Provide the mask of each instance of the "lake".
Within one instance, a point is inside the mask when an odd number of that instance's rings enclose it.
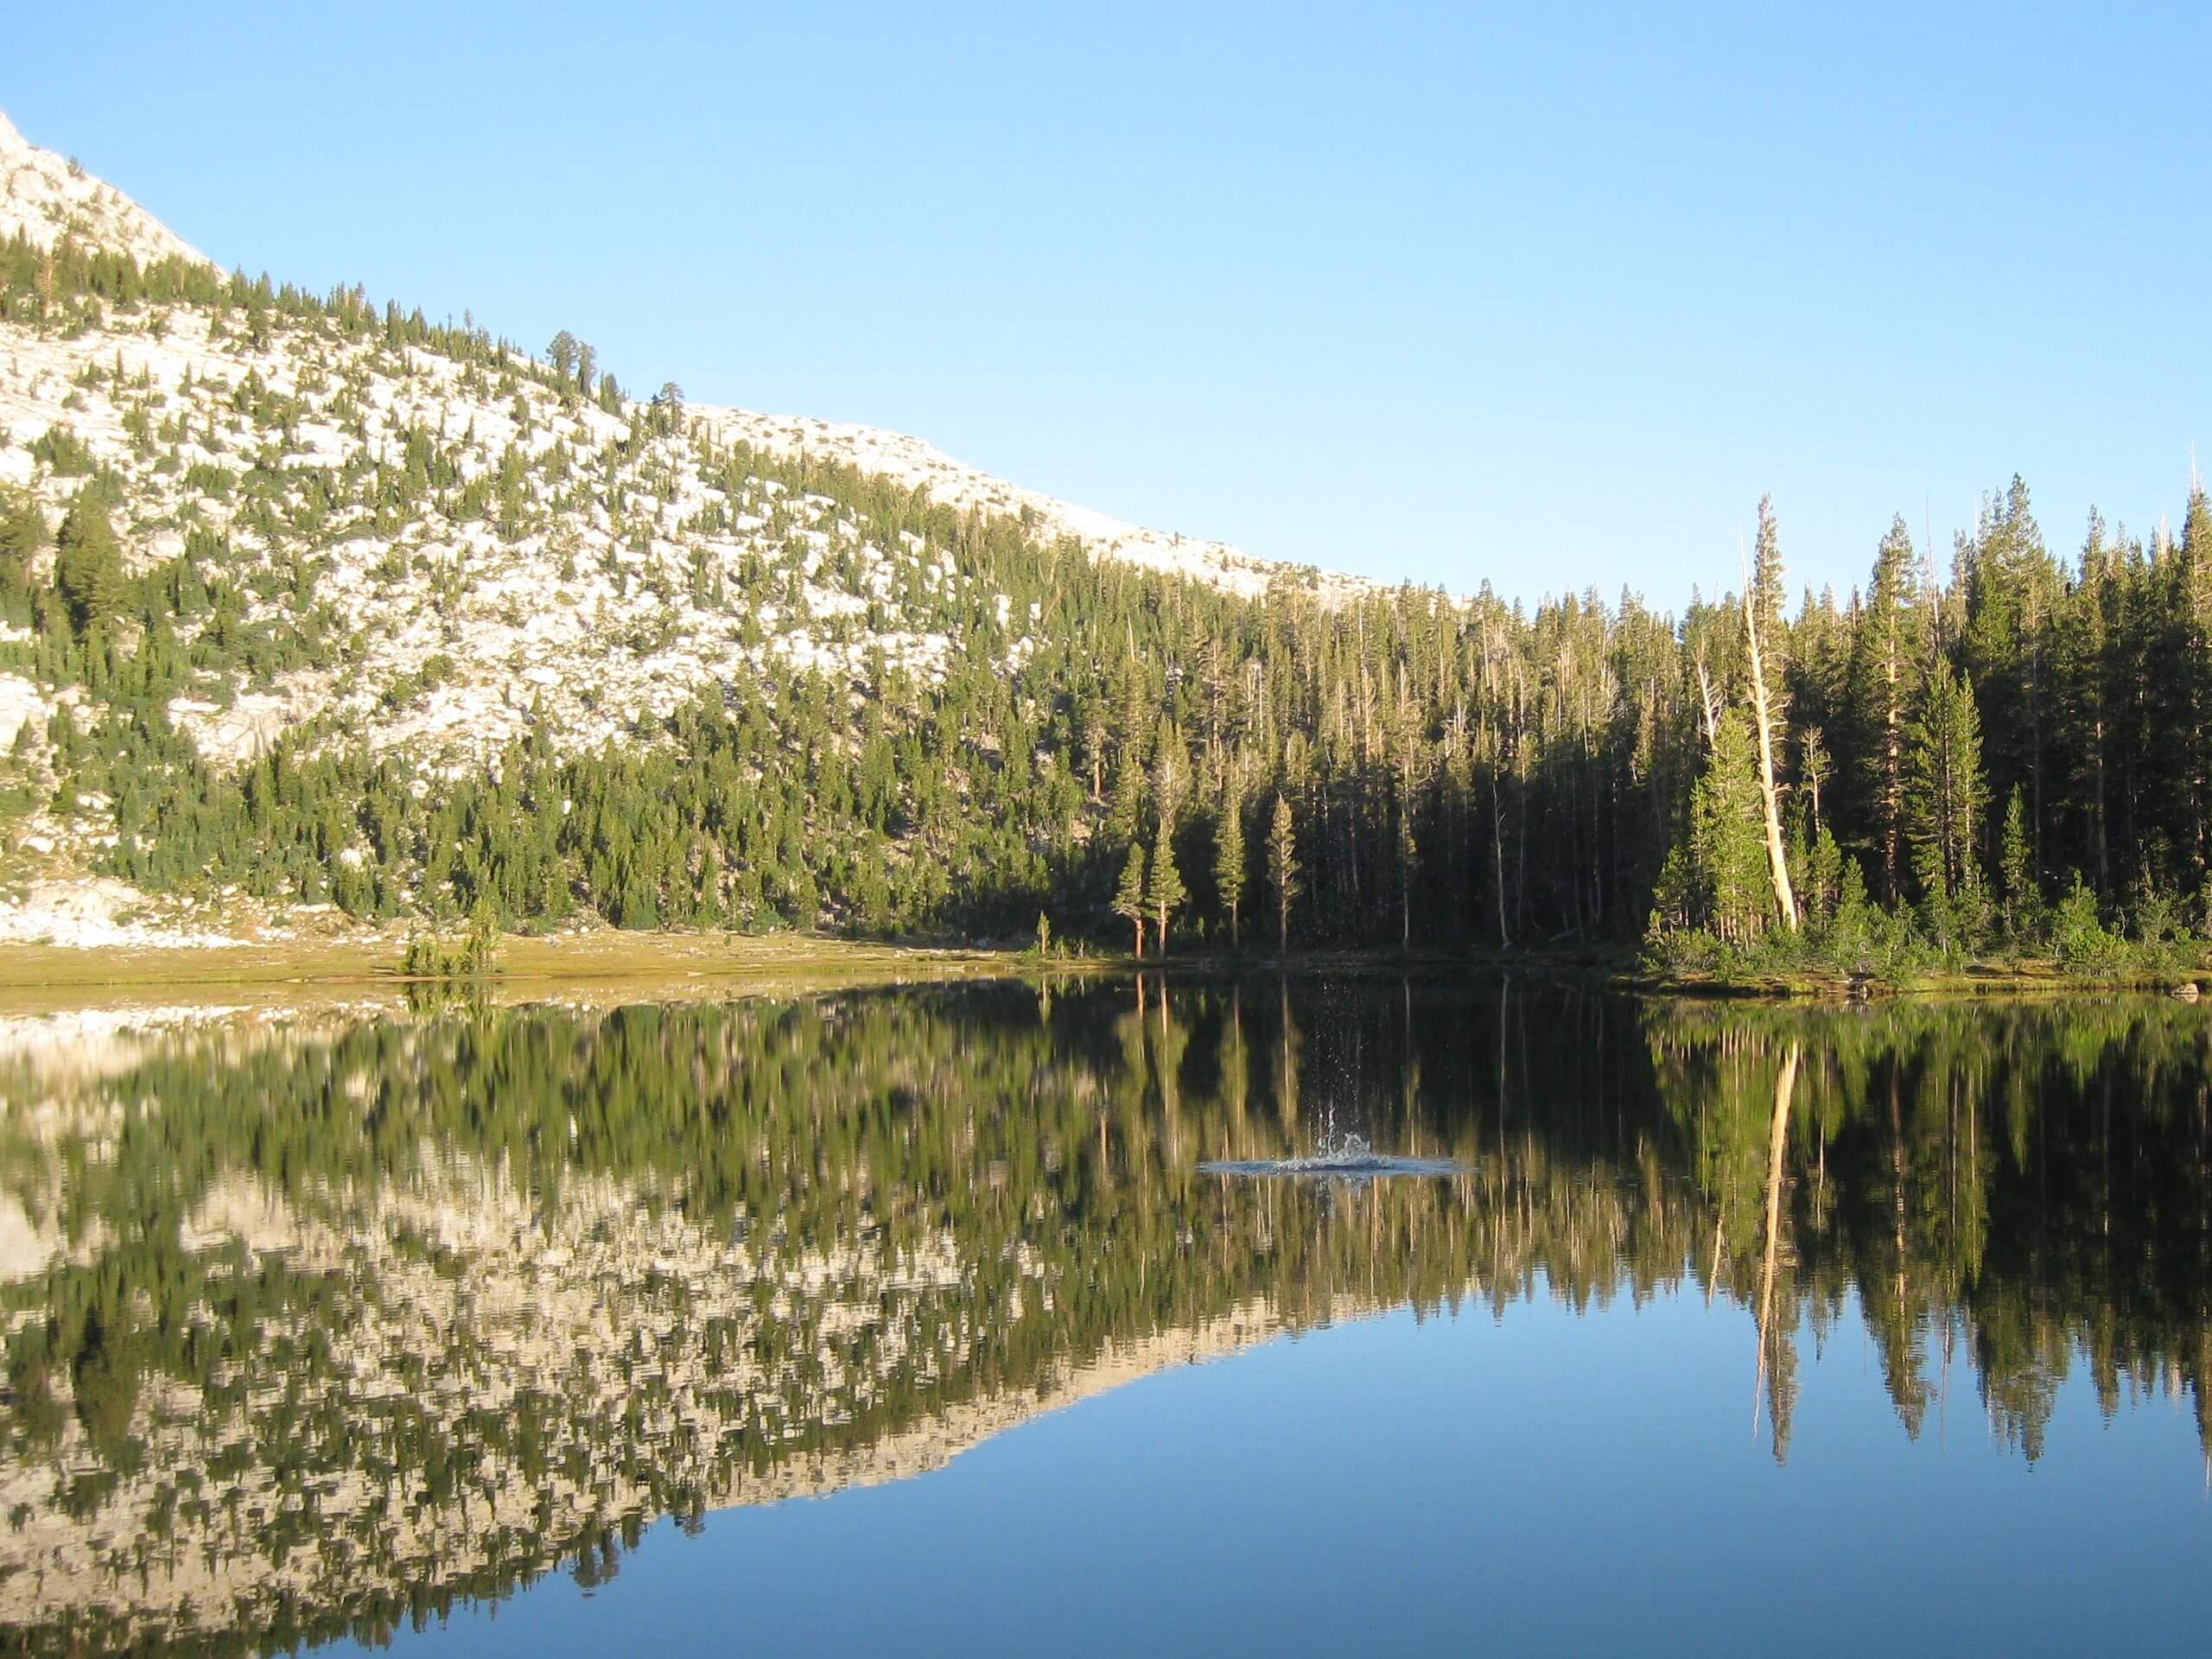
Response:
[[[1642,1001],[1559,984],[1380,975],[959,986],[728,1002],[94,1013],[0,1021],[0,1293],[8,1362],[0,1457],[0,1651],[801,1652],[2176,1652],[2201,1650],[2212,1601],[2212,1011],[2149,997],[1807,1007]]]

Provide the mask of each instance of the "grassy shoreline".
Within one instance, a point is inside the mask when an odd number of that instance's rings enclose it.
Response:
[[[1970,963],[1954,970],[1916,972],[1888,978],[1813,973],[1776,973],[1741,976],[1625,974],[1618,981],[1623,988],[1652,995],[1781,1001],[1862,1001],[1937,996],[1999,996],[2149,994],[2193,995],[2212,976],[2212,969],[2190,973],[2131,973],[2112,976],[2072,973],[2054,961],[2037,960],[2006,964]]]
[[[597,988],[634,1000],[779,992],[1010,976],[1032,959],[1013,951],[863,943],[812,937],[607,931],[570,936],[510,936],[499,941],[498,969],[476,983],[495,1001],[530,1001]],[[371,1004],[403,1001],[410,992],[455,983],[411,977],[401,970],[405,936],[391,933],[207,947],[69,947],[39,944],[0,944],[0,1013],[35,1013],[92,1007],[222,1003]]]
[[[2035,995],[2166,992],[2212,977],[2212,963],[2117,976],[2070,973],[2054,959],[2017,958],[1878,979],[1807,969],[1738,976],[1656,973],[1630,951],[1567,948],[1506,952],[1307,951],[1284,957],[1193,954],[1162,963],[1122,957],[1039,957],[1026,950],[861,942],[810,936],[608,931],[501,939],[497,970],[480,981],[480,994],[502,1003],[598,991],[632,1001],[767,994],[1050,975],[1054,978],[1147,972],[1205,973],[1453,971],[1553,976],[1646,995],[1795,1001],[1956,995]],[[401,970],[405,935],[389,932],[212,947],[73,947],[0,944],[0,1013],[54,1012],[89,1007],[197,1004],[363,1005],[404,1002],[410,991],[449,982],[412,978]]]

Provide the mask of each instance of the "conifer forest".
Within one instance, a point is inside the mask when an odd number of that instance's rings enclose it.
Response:
[[[1972,532],[1938,550],[1899,518],[1869,543],[1865,582],[1848,593],[1792,591],[1783,504],[1759,501],[1739,594],[1693,594],[1670,612],[1631,592],[1509,603],[1471,569],[1467,598],[1414,588],[1333,588],[1287,566],[1260,593],[1098,557],[1024,515],[958,508],[847,464],[734,440],[693,414],[676,385],[636,402],[565,332],[541,354],[340,289],[321,296],[190,263],[17,238],[0,249],[0,319],[28,340],[100,344],[72,384],[76,408],[113,414],[126,454],[104,453],[59,422],[34,446],[33,480],[0,500],[0,669],[60,690],[44,727],[25,720],[0,768],[0,812],[94,815],[93,868],[150,893],[329,905],[362,920],[833,931],[879,938],[1052,938],[1063,949],[1158,953],[1636,948],[1668,972],[1806,962],[1867,973],[1995,950],[2050,957],[2092,976],[2189,950],[2212,907],[2212,501],[2194,484],[2174,531],[2039,524],[2025,480],[1993,488]],[[701,683],[663,707],[602,695],[587,673],[505,683],[457,624],[480,581],[470,549],[524,546],[626,605],[599,645],[635,655],[718,627]],[[439,645],[374,680],[372,619],[398,588],[335,589],[342,551],[371,537]],[[181,730],[181,709],[221,709],[315,674],[336,689],[247,753],[222,754]],[[495,690],[507,728],[471,753],[378,732],[472,674]],[[185,327],[288,372],[165,385],[137,359]],[[410,420],[378,386],[429,378],[509,416],[508,435]],[[407,556],[431,529],[468,532],[449,559]],[[810,616],[806,650],[768,631]]]

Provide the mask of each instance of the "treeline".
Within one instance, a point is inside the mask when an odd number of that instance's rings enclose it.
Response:
[[[2191,488],[2180,538],[2161,529],[2146,547],[2092,517],[2070,563],[2051,554],[2017,477],[1955,545],[1947,581],[1897,519],[1878,548],[1867,584],[1840,606],[1827,594],[1784,619],[1779,537],[1765,503],[1748,600],[1693,619],[1682,642],[1698,677],[1703,742],[1681,828],[1656,889],[1651,931],[1660,956],[1676,963],[1815,957],[1875,963],[1986,949],[2046,951],[2090,971],[2194,962],[2208,918],[2208,721],[2212,721],[2212,509],[2200,484]]]
[[[1748,598],[1693,602],[1681,618],[1591,594],[1522,606],[1407,588],[1329,606],[1293,576],[1258,600],[1109,562],[835,463],[718,443],[686,416],[677,388],[633,406],[565,332],[537,363],[473,327],[436,327],[344,288],[321,297],[170,260],[141,270],[121,255],[0,244],[0,311],[48,331],[93,326],[100,312],[197,307],[226,333],[302,329],[450,355],[499,397],[526,381],[574,401],[593,392],[627,424],[597,453],[562,443],[464,467],[457,435],[421,429],[334,467],[254,460],[230,534],[189,529],[183,554],[150,570],[129,549],[129,485],[56,428],[40,442],[41,478],[81,477],[52,547],[40,512],[0,502],[0,612],[25,634],[0,661],[90,696],[53,735],[56,801],[107,803],[116,817],[110,869],[149,888],[335,903],[359,917],[495,915],[512,926],[592,914],[620,926],[834,927],[878,934],[980,932],[1111,945],[1491,947],[1643,940],[1669,965],[1726,969],[1807,958],[1871,968],[1997,948],[2056,954],[2088,970],[2192,959],[2209,904],[2212,508],[2192,489],[2180,536],[2133,539],[2093,518],[2074,557],[2051,552],[2016,479],[1938,568],[1898,521],[1878,543],[1863,589],[1790,599],[1777,520],[1764,503]],[[857,675],[739,662],[694,708],[632,720],[623,741],[580,754],[545,721],[479,775],[457,776],[311,724],[241,770],[205,762],[168,722],[176,695],[345,659],[347,626],[316,588],[327,540],[432,512],[518,537],[594,512],[635,537],[677,487],[661,441],[686,443],[709,493],[679,535],[723,534],[748,490],[828,501],[872,549],[912,548],[896,592],[825,626],[935,629],[951,646],[933,674],[875,660]],[[697,556],[690,571],[617,575],[664,588],[672,630],[680,602],[748,618],[792,599],[800,567],[754,561],[732,578]],[[121,361],[103,384],[156,468],[200,434],[131,393]],[[273,440],[297,415],[251,378],[228,395]],[[385,700],[401,708],[442,672],[435,657]],[[29,800],[35,768],[19,756],[10,786]],[[923,580],[944,559],[963,582]]]
[[[164,1374],[227,1408],[241,1398],[223,1363],[243,1354],[342,1382],[330,1349],[259,1330],[369,1318],[374,1286],[188,1241],[207,1201],[241,1179],[340,1233],[389,1231],[385,1199],[499,1169],[554,1219],[629,1192],[719,1236],[741,1221],[754,1272],[798,1280],[816,1259],[899,1258],[956,1236],[969,1275],[940,1288],[979,1322],[967,1370],[874,1399],[893,1425],[1163,1328],[1190,1329],[1258,1297],[1303,1322],[1356,1290],[1436,1309],[1471,1294],[1503,1307],[1544,1289],[1579,1306],[1697,1287],[1739,1300],[1783,1336],[1863,1319],[1906,1430],[1917,1434],[1936,1388],[1932,1344],[1956,1336],[2020,1450],[2037,1457],[2058,1385],[2080,1362],[2107,1402],[2184,1378],[2209,1432],[2202,1254],[2212,1229],[2212,1133],[2204,1108],[2208,1033],[2193,1011],[2151,997],[2088,1005],[1891,1004],[1872,1013],[1625,1001],[1570,989],[1307,980],[1138,990],[1089,981],[1057,993],[1008,986],[575,1014],[547,1007],[285,1032],[242,1047],[230,1031],[171,1033],[118,1074],[56,1086],[28,1058],[5,1069],[10,1090],[58,1109],[0,1138],[0,1173],[13,1190],[54,1190],[63,1236],[88,1238],[130,1197],[147,1219],[10,1289],[8,1452],[48,1445],[74,1414],[96,1450],[120,1447]],[[1453,1178],[1359,1187],[1345,1208],[1325,1188],[1253,1186],[1198,1173],[1198,1160],[1279,1158],[1313,1148],[1324,1114],[1389,1146],[1458,1161]],[[853,1287],[833,1281],[774,1318],[812,1319]],[[1025,1272],[1053,1293],[1042,1325],[1019,1307]]]
[[[542,364],[505,337],[496,339],[469,319],[432,323],[418,308],[403,309],[395,300],[376,307],[360,285],[340,285],[324,294],[238,271],[225,274],[214,266],[173,255],[143,264],[127,253],[70,236],[41,248],[22,230],[0,241],[0,319],[69,340],[99,330],[111,311],[134,315],[143,308],[181,306],[213,314],[217,340],[234,328],[247,346],[265,346],[283,332],[306,328],[331,340],[379,340],[390,348],[416,346],[461,363],[525,375],[572,393],[619,407],[623,393],[611,373],[595,373],[596,356],[589,346],[563,330],[557,348]]]

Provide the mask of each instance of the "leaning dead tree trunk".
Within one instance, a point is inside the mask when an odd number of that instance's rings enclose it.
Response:
[[[1798,928],[1799,917],[1788,869],[1781,825],[1773,760],[1773,715],[1764,681],[1761,648],[1749,581],[1745,583],[1744,610],[1748,640],[1751,691],[1758,742],[1759,779],[1770,874],[1783,925],[1794,931]]]

